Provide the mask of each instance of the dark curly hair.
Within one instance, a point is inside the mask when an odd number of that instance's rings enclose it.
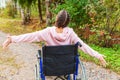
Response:
[[[62,10],[57,14],[55,24],[55,26],[59,28],[62,27],[63,28],[67,26],[69,24],[70,18],[69,14],[66,12],[68,11]]]

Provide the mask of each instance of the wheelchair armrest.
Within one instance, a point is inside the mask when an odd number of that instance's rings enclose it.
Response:
[[[40,59],[41,57],[41,50],[38,50],[37,58]]]

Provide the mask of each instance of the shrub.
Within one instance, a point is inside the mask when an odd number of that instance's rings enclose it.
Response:
[[[57,14],[60,10],[64,9],[67,10],[70,15],[71,21],[70,26],[73,27],[79,27],[80,25],[83,26],[88,23],[89,23],[89,17],[86,11],[85,6],[87,5],[88,1],[89,0],[65,0],[65,3],[63,4],[57,5],[57,7],[53,10],[51,11],[55,14]]]

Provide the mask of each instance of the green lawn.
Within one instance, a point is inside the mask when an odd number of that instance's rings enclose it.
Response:
[[[100,47],[96,45],[92,44],[89,45],[92,47],[92,48],[100,53],[105,55],[107,57],[105,58],[108,64],[106,68],[108,68],[118,73],[119,75],[120,73],[120,44],[115,45],[113,48],[110,48]],[[16,34],[20,34],[30,32],[31,32],[41,29],[39,28],[32,30],[34,29],[28,26],[25,26],[21,25],[21,21],[16,19],[4,19],[0,18],[0,24],[1,24],[0,26],[0,30],[7,33],[14,34],[14,35]],[[81,58],[82,60],[95,62],[96,64],[100,65],[97,59],[94,58],[89,56],[90,55],[84,54],[82,51],[81,53]],[[32,26],[31,24],[30,26]]]
[[[92,48],[100,53],[105,55],[106,56],[105,60],[106,60],[108,64],[106,68],[107,68],[111,69],[119,74],[120,74],[120,44],[115,45],[113,48],[110,48],[100,47],[96,45],[92,44],[89,45],[92,47]],[[80,51],[81,55],[81,59],[88,61],[90,61],[94,62],[99,65],[100,65],[100,64],[97,59],[94,58],[88,55],[83,53],[83,52]]]

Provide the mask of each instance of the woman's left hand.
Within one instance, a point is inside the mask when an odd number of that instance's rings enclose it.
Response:
[[[107,56],[102,55],[99,59],[100,63],[104,66],[102,67],[106,67],[107,63],[104,58]]]

